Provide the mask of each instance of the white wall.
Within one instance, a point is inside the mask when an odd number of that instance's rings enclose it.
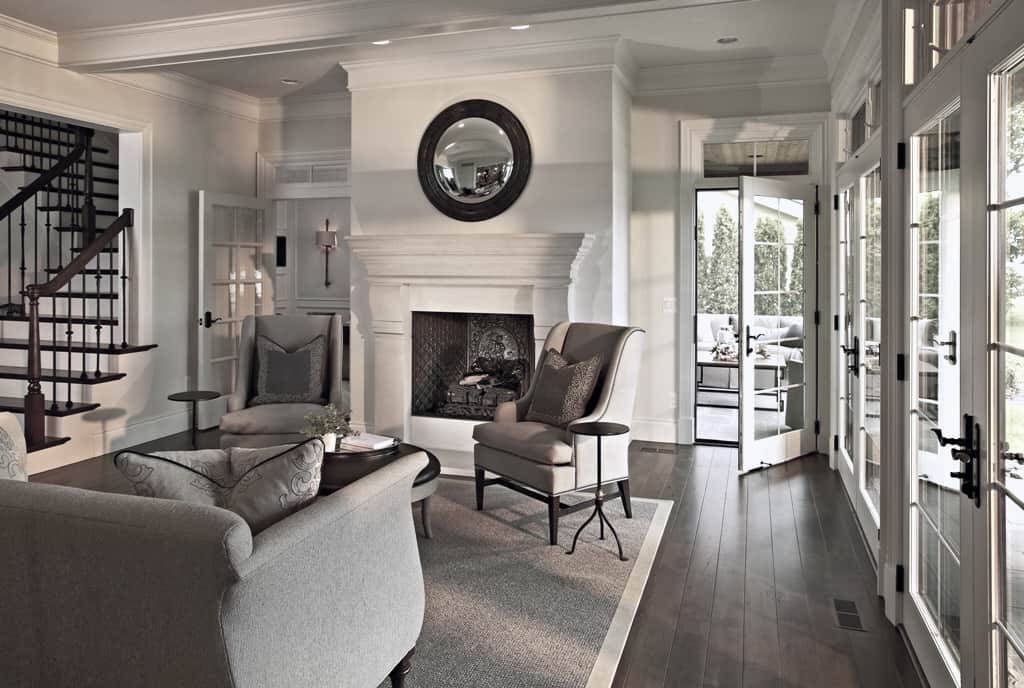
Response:
[[[261,120],[259,127],[259,151],[264,152],[284,152],[332,150],[349,148],[351,143],[351,118],[347,116],[331,116],[313,119],[283,119]]]
[[[96,399],[111,409],[125,409],[125,413],[95,413],[66,421],[65,429],[75,437],[70,444],[29,457],[30,472],[91,456],[110,446],[118,446],[168,434],[186,428],[186,409],[166,399],[167,394],[188,388],[194,335],[192,294],[195,277],[196,189],[252,195],[255,186],[254,157],[257,146],[257,121],[220,110],[207,106],[157,94],[155,84],[161,77],[138,75],[131,77],[139,89],[104,77],[72,73],[37,60],[0,52],[0,103],[97,123],[124,127],[125,121],[143,132],[145,154],[144,169],[151,206],[136,215],[135,236],[151,248],[140,270],[151,278],[152,288],[147,302],[140,304],[153,328],[142,336],[160,346],[152,353],[123,358],[129,379],[96,388]]]
[[[608,69],[576,73],[559,73],[495,79],[486,78],[417,84],[353,92],[352,101],[353,234],[428,234],[558,232],[587,232],[596,235],[596,243],[580,268],[572,317],[579,320],[613,320],[613,164],[613,72]],[[470,223],[455,221],[436,210],[425,197],[418,181],[416,161],[421,136],[432,119],[447,106],[469,98],[484,98],[503,104],[521,120],[529,136],[534,156],[531,176],[523,194],[510,209],[492,220]]]
[[[745,87],[717,90],[699,90],[676,94],[634,97],[632,109],[632,204],[630,230],[630,317],[633,324],[647,329],[647,344],[634,417],[634,435],[665,442],[688,441],[692,436],[692,400],[688,396],[692,381],[686,382],[680,394],[678,380],[688,380],[687,373],[678,367],[686,347],[692,347],[692,293],[683,289],[692,279],[692,264],[680,265],[682,242],[694,242],[692,217],[682,217],[679,204],[682,193],[692,193],[692,189],[682,189],[680,175],[680,120],[822,112],[829,110],[829,90],[827,84]]]
[[[350,234],[350,198],[313,198],[278,201],[278,234],[288,237],[287,268],[278,272],[280,282],[275,297],[276,310],[280,313],[344,312],[347,318],[350,284],[350,255],[345,238]],[[325,264],[323,251],[315,244],[315,232],[324,228],[325,220],[329,220],[331,229],[338,232],[338,246],[329,257],[330,286],[325,286]]]

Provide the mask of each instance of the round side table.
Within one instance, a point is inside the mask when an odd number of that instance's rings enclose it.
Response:
[[[573,538],[573,542],[568,554],[574,553],[579,536],[596,516],[600,527],[600,539],[604,540],[604,527],[606,523],[614,538],[618,548],[618,553],[620,561],[628,561],[623,554],[621,542],[617,533],[603,510],[604,496],[602,486],[602,437],[607,436],[615,436],[629,433],[629,427],[622,424],[606,422],[588,422],[571,425],[567,428],[572,434],[597,437],[597,483],[595,491],[594,510],[590,516],[580,527]]]
[[[197,449],[197,405],[199,401],[206,401],[216,399],[221,396],[220,392],[197,390],[175,393],[168,396],[168,400],[179,402],[191,402],[191,445],[192,449]]]

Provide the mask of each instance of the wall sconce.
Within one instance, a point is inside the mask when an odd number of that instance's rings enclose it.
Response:
[[[325,229],[321,231],[316,231],[316,242],[318,247],[324,251],[325,257],[325,279],[324,283],[326,289],[331,283],[329,276],[329,257],[332,251],[338,247],[337,232],[329,229],[329,219],[325,219]]]

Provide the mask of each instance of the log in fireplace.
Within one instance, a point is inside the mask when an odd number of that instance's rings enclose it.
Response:
[[[533,317],[528,315],[430,312],[419,311],[412,314],[412,415],[479,420],[491,420],[497,404],[517,399],[525,393],[532,376],[534,359]]]

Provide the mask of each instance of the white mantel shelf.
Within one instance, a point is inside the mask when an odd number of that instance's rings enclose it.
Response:
[[[594,235],[583,233],[504,233],[500,234],[444,234],[358,235],[347,238],[351,251],[365,266],[369,280],[378,283],[414,283],[443,281],[450,284],[504,285],[529,284],[548,286],[565,286],[572,282],[577,267],[594,242]]]

